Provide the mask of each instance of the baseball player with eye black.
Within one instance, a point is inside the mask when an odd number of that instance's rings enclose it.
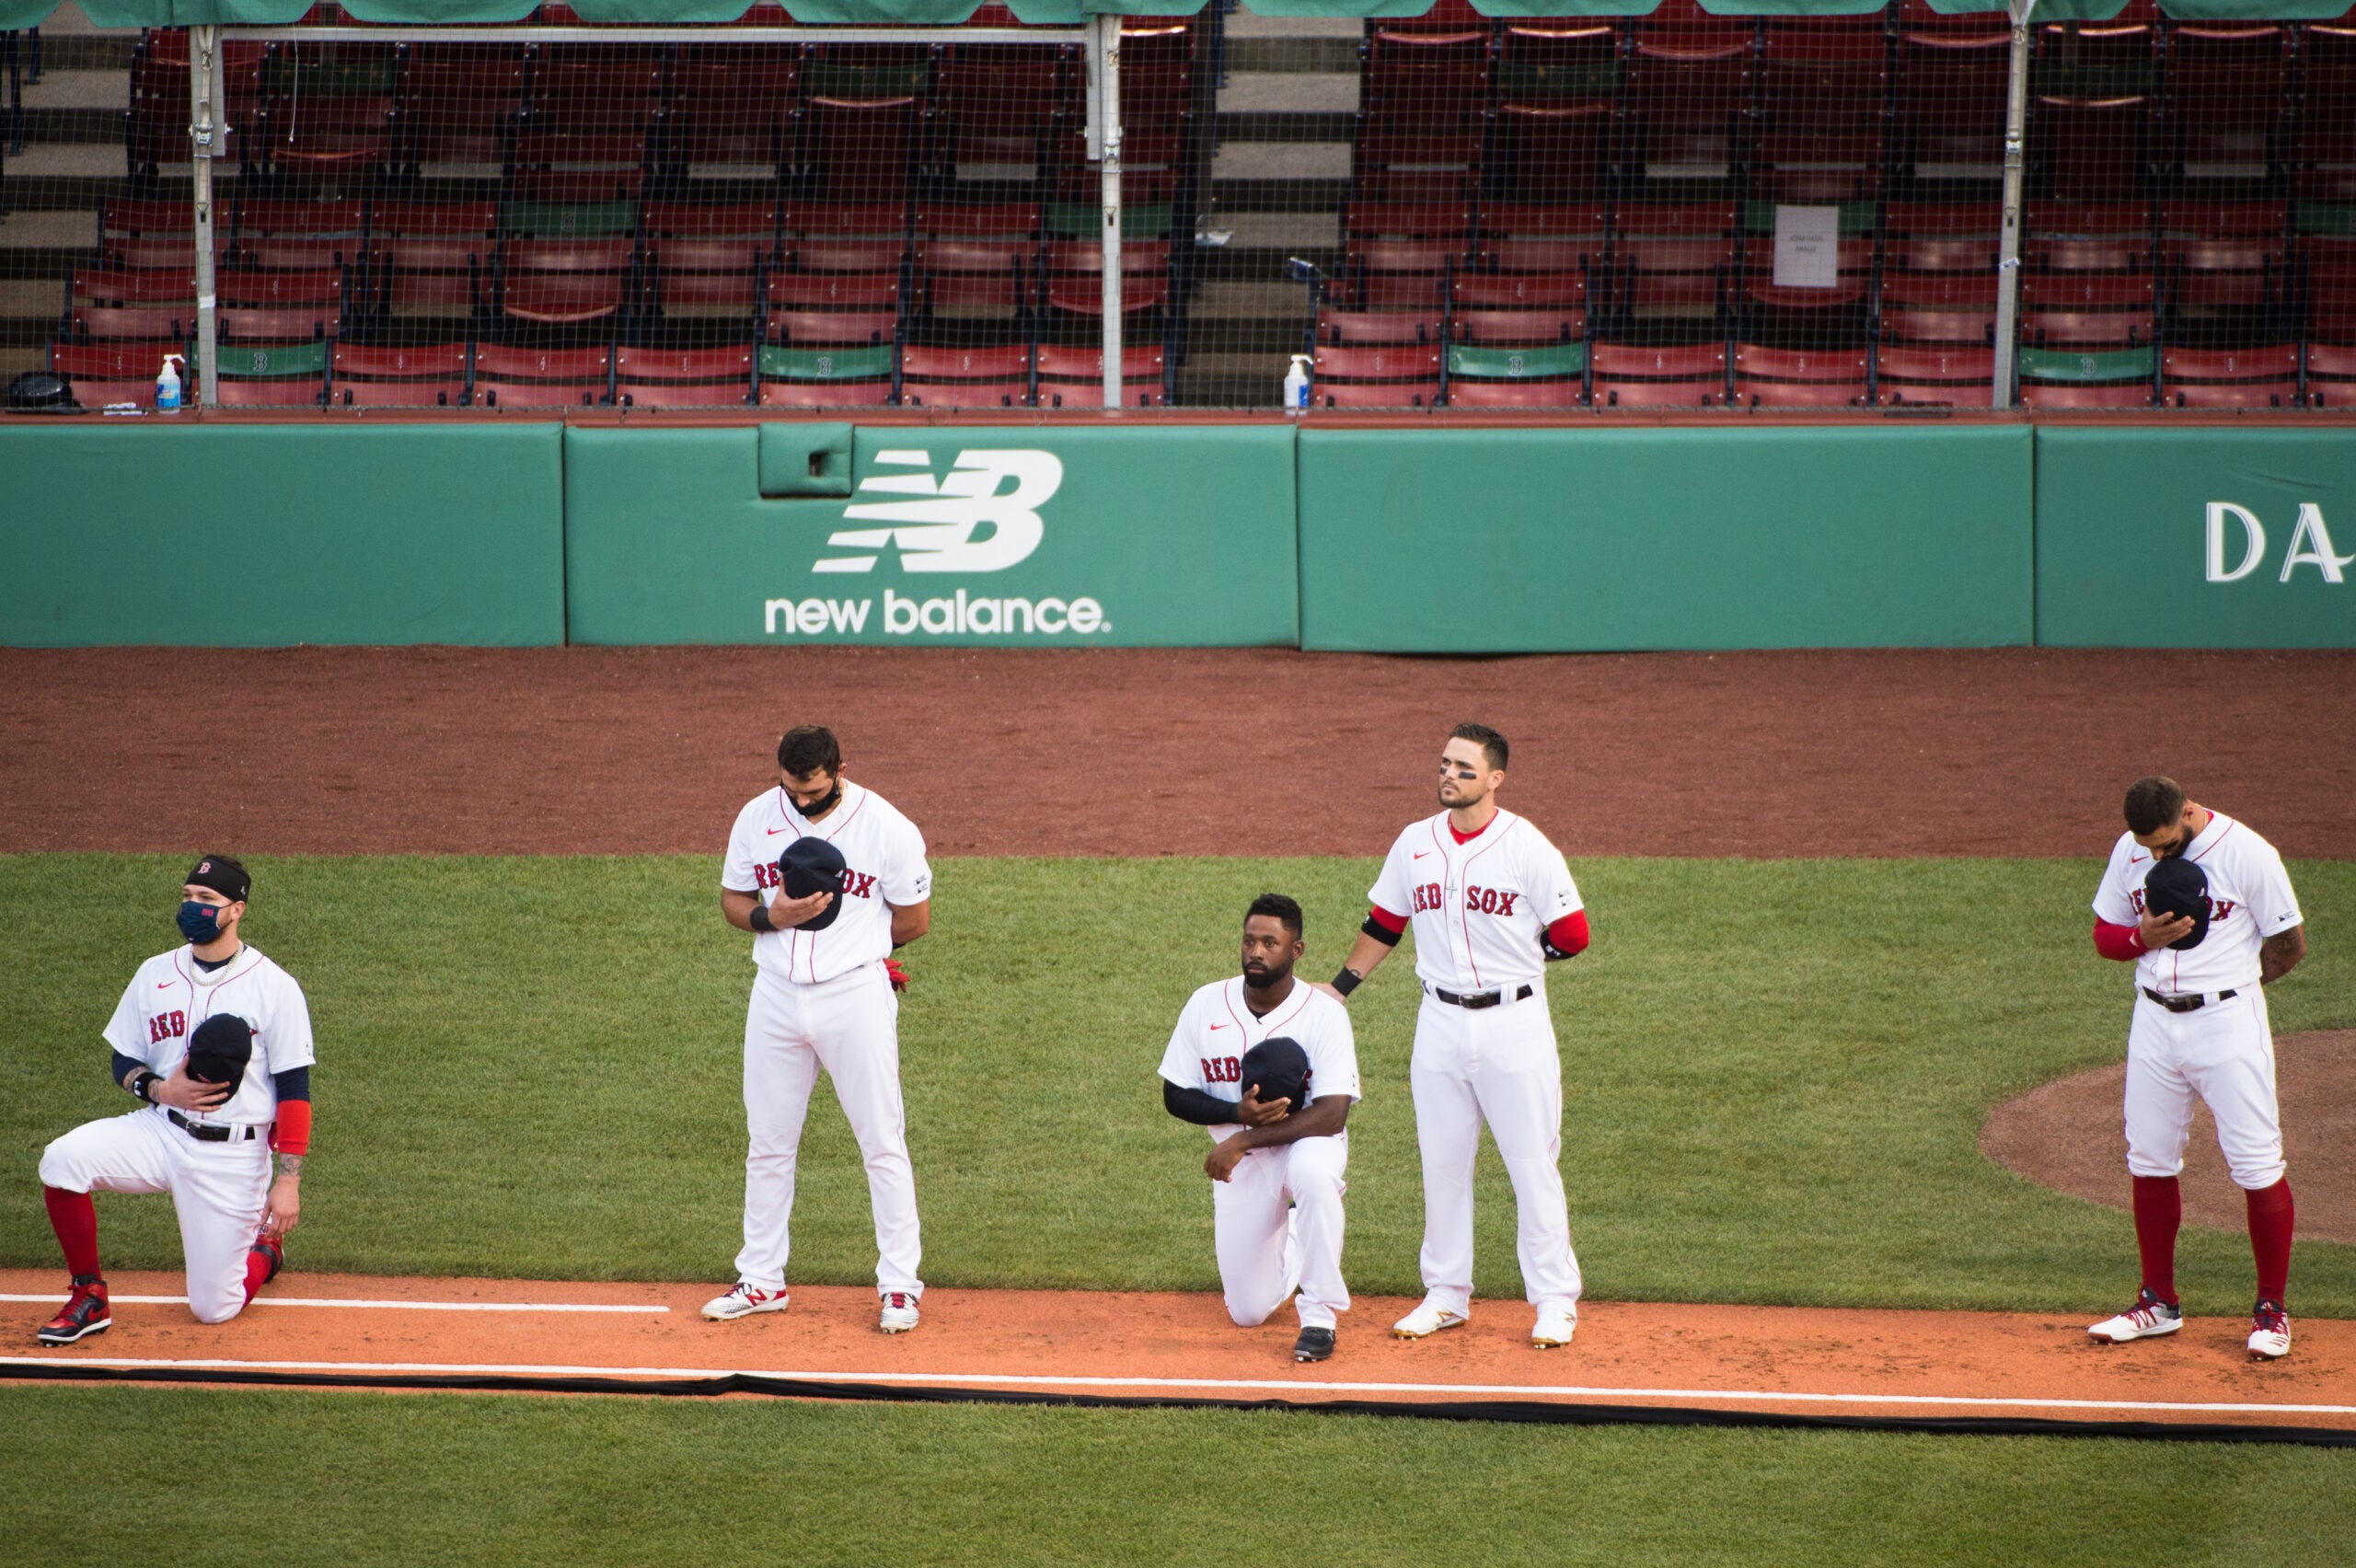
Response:
[[[149,959],[135,973],[103,1032],[111,1049],[110,1077],[141,1108],[79,1126],[46,1146],[39,1168],[46,1205],[70,1274],[66,1306],[37,1332],[40,1343],[66,1345],[111,1327],[108,1290],[99,1262],[93,1191],[171,1194],[181,1231],[190,1311],[205,1324],[230,1320],[283,1266],[284,1239],[300,1218],[299,1185],[309,1141],[314,1042],[304,993],[289,974],[239,936],[251,886],[247,869],[226,855],[203,856],[187,875],[177,919],[187,944]]]
[[[1251,903],[1242,924],[1241,975],[1199,987],[1183,1009],[1160,1066],[1165,1109],[1174,1117],[1208,1127],[1215,1143],[1204,1168],[1213,1183],[1216,1252],[1228,1309],[1239,1326],[1258,1326],[1288,1299],[1294,1299],[1300,1327],[1294,1352],[1297,1362],[1324,1361],[1334,1354],[1338,1315],[1352,1304],[1341,1273],[1347,1115],[1360,1093],[1352,1032],[1345,1007],[1293,974],[1304,949],[1302,910],[1289,896],[1267,893]]]
[[[2175,780],[2155,775],[2137,780],[2124,797],[2125,823],[2093,902],[2095,947],[2103,957],[2134,964],[2135,996],[2128,1041],[2123,1118],[2142,1286],[2132,1308],[2089,1328],[2096,1341],[2119,1343],[2176,1332],[2183,1326],[2173,1266],[2182,1206],[2178,1182],[2196,1096],[2210,1108],[2231,1177],[2243,1189],[2258,1283],[2246,1348],[2255,1360],[2286,1356],[2292,1339],[2285,1298],[2295,1216],[2281,1135],[2275,1058],[2263,988],[2288,974],[2307,951],[2302,914],[2279,852],[2246,824],[2189,800]]]
[[[908,978],[890,954],[928,932],[931,878],[922,837],[912,823],[875,792],[847,779],[837,738],[824,727],[788,730],[778,747],[779,782],[742,808],[732,830],[722,874],[722,912],[731,927],[752,933],[756,972],[745,1032],[745,1093],[748,1126],[744,1245],[736,1260],[737,1285],[702,1309],[715,1321],[783,1310],[798,1147],[817,1072],[826,1070],[862,1154],[876,1230],[881,1331],[904,1333],[918,1323],[920,1237],[898,1066],[897,996]]]
[[[1400,1338],[1419,1339],[1468,1320],[1472,1286],[1474,1166],[1481,1127],[1489,1126],[1516,1194],[1519,1271],[1536,1316],[1530,1340],[1542,1350],[1572,1341],[1582,1282],[1573,1249],[1561,1173],[1561,1066],[1547,1002],[1544,965],[1576,955],[1589,943],[1587,917],[1564,856],[1532,823],[1496,805],[1508,761],[1507,741],[1494,729],[1468,722],[1451,731],[1439,756],[1438,814],[1409,825],[1393,842],[1371,892],[1369,917],[1330,990],[1343,998],[1373,974],[1412,923],[1423,992],[1409,1070],[1426,1194],[1421,1262],[1426,1298],[1392,1328]]]

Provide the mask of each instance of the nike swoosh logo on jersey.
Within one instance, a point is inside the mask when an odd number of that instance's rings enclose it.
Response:
[[[1414,852],[1411,859],[1419,859],[1427,857],[1430,852]]]
[[[1209,1026],[1210,1031],[1215,1032],[1225,1029],[1231,1026],[1226,1025],[1214,1024]]]
[[[2130,860],[2130,865],[2140,863],[2147,858],[2141,856],[2131,856]]]
[[[771,828],[765,831],[770,836],[775,836],[780,833],[791,830],[787,828]]]

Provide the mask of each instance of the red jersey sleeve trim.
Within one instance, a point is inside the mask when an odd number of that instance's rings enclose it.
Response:
[[[1369,917],[1395,935],[1403,933],[1408,924],[1408,917],[1392,913],[1379,905],[1370,905]]]
[[[271,1146],[277,1153],[298,1156],[306,1154],[311,1132],[312,1106],[308,1101],[291,1100],[280,1102],[271,1138]]]
[[[1548,939],[1556,949],[1566,955],[1575,955],[1588,947],[1591,939],[1587,917],[1582,909],[1563,917],[1547,928]]]
[[[2142,943],[2139,926],[2111,924],[2097,918],[2094,923],[2093,940],[2097,952],[2105,958],[2116,961],[2131,962],[2141,957],[2146,950]]]

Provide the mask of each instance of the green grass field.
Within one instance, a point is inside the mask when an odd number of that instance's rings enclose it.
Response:
[[[0,1387],[0,1561],[71,1564],[793,1562],[832,1563],[1185,1562],[1243,1551],[1321,1562],[2298,1564],[2344,1562],[2356,1528],[2356,1459],[2346,1453],[2173,1444],[1647,1429],[1569,1430],[1300,1415]],[[2134,1278],[2125,1216],[2042,1190],[1981,1158],[1975,1132],[1998,1099],[2123,1050],[2126,977],[2086,948],[2090,862],[1611,860],[1578,867],[1599,939],[1553,986],[1566,1078],[1565,1172],[1589,1290],[1600,1297],[2111,1310]],[[305,982],[320,1039],[318,1136],[294,1268],[723,1281],[738,1238],[745,940],[720,924],[708,859],[326,859],[260,861],[250,937]],[[1371,865],[1346,860],[972,861],[940,864],[935,934],[913,950],[902,1046],[930,1281],[940,1286],[1215,1286],[1200,1133],[1161,1114],[1153,1073],[1177,1007],[1191,986],[1230,972],[1242,905],[1267,887],[1295,893],[1311,910],[1311,974],[1330,974],[1359,917]],[[106,1084],[99,1030],[135,963],[170,943],[177,858],[0,857],[0,932],[13,956],[0,1068],[0,1262],[55,1263],[32,1168],[47,1137],[128,1103]],[[1348,1275],[1361,1292],[1413,1292],[1420,1207],[1405,1068],[1415,995],[1403,956],[1354,1000],[1367,1099],[1354,1118]],[[863,1283],[873,1266],[864,1185],[847,1129],[822,1087],[805,1144],[794,1278]],[[2356,1024],[2356,961],[2330,937],[2356,909],[2356,864],[2295,866],[2316,951],[2270,998],[2278,1030]],[[2250,1265],[2238,1234],[2188,1230],[2179,1278],[2195,1311],[2240,1310]],[[103,1239],[114,1267],[178,1265],[167,1203],[101,1197]],[[2302,1243],[2292,1294],[2301,1315],[2356,1313],[2356,1247]],[[1515,1297],[1509,1193],[1484,1156],[1479,1289]]]
[[[2134,1282],[2132,1238],[2124,1216],[2033,1186],[1978,1154],[1976,1129],[1998,1099],[2123,1051],[2127,977],[2087,946],[2091,862],[1605,860],[1578,867],[1599,935],[1552,987],[1566,1082],[1565,1171],[1589,1291],[1602,1298],[2111,1310]],[[743,1140],[739,1062],[746,940],[719,921],[711,861],[685,858],[311,859],[260,862],[249,936],[306,984],[319,1039],[318,1139],[293,1264],[306,1270],[725,1280],[737,1240]],[[1362,913],[1366,862],[953,859],[940,865],[934,935],[912,949],[902,1054],[932,1284],[1215,1288],[1201,1134],[1161,1113],[1154,1070],[1180,1001],[1195,984],[1231,973],[1242,905],[1265,887],[1295,893],[1311,911],[1309,974],[1330,974]],[[17,1178],[0,1187],[0,1262],[55,1262],[32,1170],[46,1138],[128,1104],[106,1081],[101,1026],[138,960],[168,945],[179,859],[98,856],[0,858],[0,919],[15,960],[0,1092],[0,1146]],[[1415,992],[1403,954],[1354,1000],[1366,1099],[1353,1119],[1348,1277],[1366,1293],[1413,1293],[1421,1206],[1405,1068]],[[872,1279],[865,1185],[846,1125],[822,1089],[805,1149],[793,1277],[811,1283]],[[2278,1030],[2356,1024],[2356,956],[2330,938],[2356,914],[2356,864],[2295,866],[2316,951],[2270,997]],[[2246,1242],[2237,1233],[2188,1230],[2180,1279],[2194,1311],[2240,1310],[2250,1291]],[[167,1203],[101,1197],[103,1237],[113,1265],[176,1266],[179,1242]],[[2356,1315],[2356,1247],[2301,1243],[2292,1302],[2302,1315]],[[1478,1288],[1516,1297],[1510,1193],[1485,1155]]]
[[[9,1561],[108,1568],[151,1561],[197,1568],[279,1564],[854,1564],[1192,1563],[1224,1556],[1311,1563],[1889,1565],[1981,1563],[2060,1568],[2245,1563],[2262,1568],[2339,1565],[2356,1531],[2356,1454],[2344,1451],[2107,1441],[1642,1429],[1576,1429],[1286,1414],[284,1393],[254,1391],[0,1389],[0,1424],[41,1438],[0,1449]]]

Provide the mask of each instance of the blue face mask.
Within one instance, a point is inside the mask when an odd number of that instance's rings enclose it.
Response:
[[[176,917],[179,930],[191,944],[201,946],[215,940],[222,935],[218,919],[219,909],[215,906],[191,900],[182,903]]]

